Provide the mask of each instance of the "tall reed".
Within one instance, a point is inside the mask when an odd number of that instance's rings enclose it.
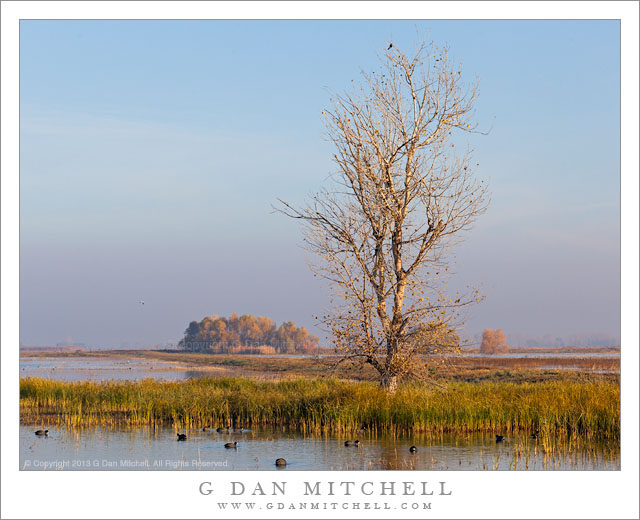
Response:
[[[213,425],[254,426],[284,426],[311,433],[326,432],[353,432],[363,428],[373,432],[398,433],[498,432],[502,434],[538,431],[544,436],[560,435],[585,439],[620,439],[620,390],[617,384],[605,381],[548,381],[536,383],[452,383],[445,390],[419,383],[402,385],[394,395],[387,395],[376,383],[326,379],[295,379],[276,382],[237,378],[211,378],[172,382],[145,380],[137,382],[66,382],[36,378],[22,379],[20,385],[21,420],[26,423],[57,424],[79,427],[93,425],[173,425],[178,428],[201,427]]]

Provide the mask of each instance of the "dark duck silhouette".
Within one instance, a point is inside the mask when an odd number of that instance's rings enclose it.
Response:
[[[417,451],[417,450],[416,446],[411,446],[409,449],[410,452],[412,453],[416,453]]]
[[[187,439],[187,438],[186,434],[178,433],[177,436],[177,440],[180,441],[186,441]]]
[[[37,430],[36,432],[35,430],[35,435],[40,436],[48,436],[48,430]]]
[[[216,430],[216,432],[221,433],[229,433],[229,427],[218,427]]]
[[[237,448],[237,441],[233,441],[235,442],[226,443],[224,446],[224,447],[229,449],[230,448]]]
[[[346,442],[345,440],[344,446],[350,447],[352,446],[359,447],[360,440],[347,440]]]
[[[500,435],[496,435],[495,437],[496,443],[502,442],[504,440],[504,436]]]

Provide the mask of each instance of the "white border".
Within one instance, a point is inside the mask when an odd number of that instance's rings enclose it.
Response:
[[[2,154],[1,158],[2,206],[2,416],[2,518],[184,518],[210,518],[224,515],[213,506],[218,499],[199,495],[197,489],[202,480],[212,481],[215,489],[224,490],[229,480],[264,481],[288,479],[291,487],[304,480],[352,480],[359,481],[446,480],[455,494],[450,497],[434,497],[431,511],[415,517],[460,518],[638,518],[638,189],[638,2],[346,2],[340,3],[306,2],[2,2]],[[622,19],[622,385],[623,399],[622,470],[618,472],[440,472],[320,472],[158,473],[121,472],[117,473],[18,472],[18,313],[18,127],[18,19],[23,18],[132,18],[323,19],[413,19],[462,18],[469,19],[576,18],[585,19]],[[405,517],[401,511],[305,511],[258,510],[253,515],[260,518],[333,517],[372,518]],[[236,517],[250,517],[246,511],[239,511]]]

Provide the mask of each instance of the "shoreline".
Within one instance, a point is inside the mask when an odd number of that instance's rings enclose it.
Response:
[[[324,377],[329,376],[362,381],[373,381],[377,379],[377,373],[368,365],[359,370],[351,363],[338,363],[340,358],[336,356],[317,357],[193,353],[173,350],[105,350],[67,353],[36,352],[20,353],[21,363],[42,365],[59,363],[55,369],[41,368],[37,374],[31,374],[31,369],[22,375],[35,375],[39,377],[54,377],[64,370],[64,361],[85,363],[88,368],[94,362],[106,371],[119,372],[122,379],[132,379],[126,376],[140,370],[148,372],[148,377],[172,372],[184,374],[193,372],[192,376],[217,376],[226,377],[239,376],[262,379],[286,379],[300,377]],[[487,380],[506,381],[514,380],[519,381],[528,380],[532,382],[557,378],[559,370],[560,375],[575,372],[619,378],[621,360],[619,356],[610,357],[601,351],[592,357],[566,355],[562,357],[553,356],[554,351],[543,357],[532,357],[529,353],[515,358],[512,351],[508,357],[492,356],[477,356],[464,351],[466,355],[430,359],[426,366],[426,373],[432,380],[483,381]],[[83,366],[76,371],[81,375]]]

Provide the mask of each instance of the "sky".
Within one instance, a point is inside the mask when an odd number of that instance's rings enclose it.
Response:
[[[487,135],[462,135],[473,151],[479,178],[489,181],[492,204],[457,248],[450,287],[477,286],[486,299],[472,310],[463,332],[472,336],[486,327],[501,328],[510,335],[539,336],[605,335],[620,340],[620,80],[619,22],[611,21],[22,21],[20,27],[20,339],[23,345],[47,345],[71,341],[94,347],[143,347],[178,342],[189,322],[209,315],[252,314],[293,321],[322,336],[313,319],[329,307],[327,287],[311,274],[299,224],[272,210],[279,198],[300,206],[335,170],[321,115],[332,93],[346,91],[363,70],[374,70],[389,42],[408,51],[422,34],[438,45],[448,44],[451,54],[462,63],[463,77],[481,82],[475,118]]]

